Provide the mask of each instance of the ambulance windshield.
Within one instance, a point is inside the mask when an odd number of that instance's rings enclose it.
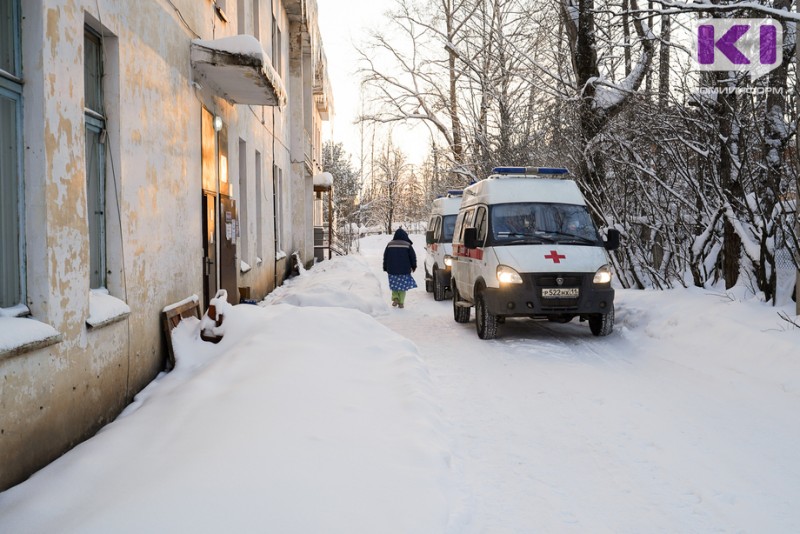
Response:
[[[457,215],[447,215],[443,216],[442,223],[443,240],[446,242],[451,242],[453,237]]]
[[[555,243],[602,246],[602,241],[585,206],[554,203],[515,203],[491,206],[491,235],[495,244],[526,244]]]

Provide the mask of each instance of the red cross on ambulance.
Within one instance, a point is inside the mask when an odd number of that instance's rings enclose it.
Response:
[[[554,250],[551,250],[549,255],[544,255],[544,258],[553,260],[554,263],[559,264],[561,259],[566,259],[566,255],[558,254],[558,252]]]

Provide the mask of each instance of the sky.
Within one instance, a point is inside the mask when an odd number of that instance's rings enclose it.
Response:
[[[360,150],[360,135],[358,126],[354,122],[360,114],[361,87],[357,71],[359,57],[354,47],[365,42],[371,30],[387,25],[384,14],[393,8],[395,0],[372,0],[368,2],[342,2],[338,0],[317,0],[319,15],[319,25],[328,65],[328,74],[330,78],[334,97],[334,118],[323,126],[323,139],[343,143],[346,151],[353,156],[353,162],[357,163]],[[421,124],[413,128],[396,127],[392,138],[406,151],[411,162],[418,165],[424,160],[427,150],[427,131]]]
[[[390,235],[363,238],[358,253],[325,261],[287,281],[258,305],[221,305],[223,339],[216,345],[200,341],[201,321],[189,317],[174,331],[176,369],[158,376],[113,423],[18,486],[0,493],[0,523],[4,534],[73,533],[258,532],[352,534],[604,533],[737,532],[800,532],[800,425],[800,329],[790,327],[777,313],[793,316],[793,305],[773,308],[739,288],[727,292],[719,287],[650,291],[617,290],[615,331],[602,339],[592,336],[586,323],[557,324],[508,318],[493,341],[478,340],[474,322],[455,323],[450,301],[437,302],[424,289],[422,268],[413,273],[420,288],[410,291],[404,309],[392,308],[381,258]],[[411,234],[418,257],[423,258],[424,236]]]

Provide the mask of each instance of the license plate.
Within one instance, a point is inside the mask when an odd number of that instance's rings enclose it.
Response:
[[[579,288],[542,288],[542,297],[551,298],[574,298],[579,296]]]

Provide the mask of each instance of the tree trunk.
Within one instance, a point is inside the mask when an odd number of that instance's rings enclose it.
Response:
[[[727,290],[731,288],[738,282],[740,266],[741,249],[742,243],[732,224],[731,215],[736,216],[737,207],[743,198],[743,192],[735,159],[738,154],[738,132],[735,123],[738,106],[738,99],[735,92],[727,93],[718,93],[719,111],[720,145],[720,182],[722,190],[723,202],[729,206],[728,214],[723,219],[722,271]],[[722,72],[717,74],[718,86],[722,87],[729,86],[722,81],[730,78],[730,73]],[[735,82],[730,83],[735,87]]]
[[[663,14],[661,20],[661,39],[659,62],[659,88],[658,97],[659,109],[663,111],[667,107],[669,99],[670,81],[670,72],[669,68],[670,56],[670,46],[669,44],[671,32],[671,16],[668,14]]]

